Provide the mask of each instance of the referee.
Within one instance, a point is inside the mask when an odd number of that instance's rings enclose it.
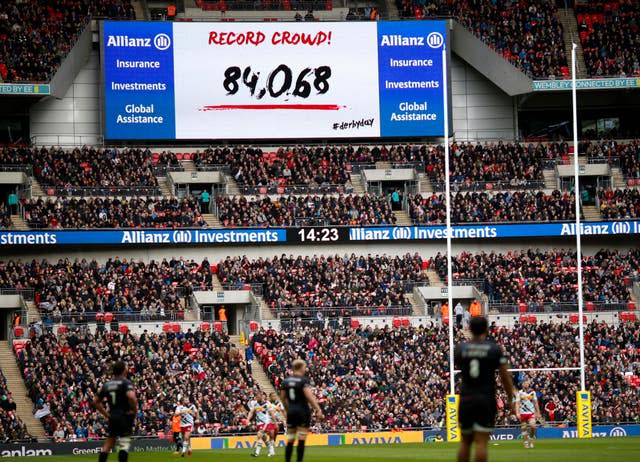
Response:
[[[496,407],[495,371],[498,370],[503,387],[507,395],[507,401],[514,413],[514,389],[507,362],[502,350],[495,342],[487,339],[488,331],[488,323],[485,317],[473,317],[470,323],[470,329],[473,337],[471,341],[458,345],[455,349],[455,363],[457,368],[461,370],[462,382],[460,389],[460,402],[459,417],[462,442],[458,452],[458,462],[469,462],[472,443],[476,444],[475,462],[487,462],[487,445],[495,423]]]

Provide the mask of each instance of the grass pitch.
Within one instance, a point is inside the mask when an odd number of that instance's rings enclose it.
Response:
[[[629,437],[625,438],[610,438],[587,440],[565,440],[553,439],[537,440],[535,449],[525,450],[521,441],[502,441],[490,442],[489,461],[494,462],[619,462],[640,462],[640,437]],[[436,443],[420,444],[323,447],[308,447],[305,452],[305,462],[374,462],[391,461],[450,462],[455,461],[458,444]],[[251,457],[249,449],[237,450],[195,451],[191,457],[182,458],[169,452],[132,453],[128,459],[132,462],[159,462],[198,461],[217,462],[284,461],[283,449],[279,448],[275,458],[267,458],[265,452],[258,458]],[[51,456],[38,458],[47,462],[76,461],[74,462],[97,461],[97,455],[80,455],[76,456]],[[3,461],[29,460],[24,458],[3,458]],[[117,462],[117,455],[113,454],[108,459],[112,462]]]

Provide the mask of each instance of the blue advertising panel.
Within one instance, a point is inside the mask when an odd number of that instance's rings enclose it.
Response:
[[[157,139],[268,139],[406,137],[443,135],[443,51],[446,47],[446,23],[442,21],[275,23],[138,22],[106,21],[103,26],[102,44],[104,61],[105,137],[110,140]]]
[[[446,21],[430,21],[426,23],[419,21],[411,22],[378,22],[378,53],[380,104],[381,136],[385,137],[416,136],[444,136],[443,104],[443,53],[446,43]]]
[[[446,238],[446,228],[442,226],[430,227],[359,227],[355,228],[337,227],[249,229],[189,229],[167,230],[148,229],[144,230],[58,230],[36,231],[0,231],[0,246],[49,245],[173,245],[177,244],[206,245],[261,244],[326,244],[362,241],[418,241],[441,240]],[[452,226],[453,239],[489,239],[543,237],[569,237],[575,235],[575,224],[563,223],[509,224]],[[581,227],[581,235],[588,236],[617,235],[621,236],[640,235],[640,221],[620,221],[618,222],[584,222]]]
[[[106,21],[103,30],[103,50],[105,85],[105,137],[123,139],[175,139],[174,61],[172,24],[164,22],[112,22]]]

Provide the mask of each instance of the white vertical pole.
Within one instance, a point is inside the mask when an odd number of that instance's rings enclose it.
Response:
[[[454,338],[453,321],[452,272],[452,240],[451,217],[450,176],[449,149],[449,130],[447,66],[447,53],[446,46],[443,46],[442,52],[443,74],[443,106],[444,128],[444,143],[445,151],[444,155],[445,167],[445,193],[446,215],[446,235],[447,257],[447,271],[448,313],[449,323],[448,327],[449,341],[449,360],[450,382],[450,393],[455,395],[454,364]]]
[[[581,391],[586,391],[585,376],[584,333],[583,314],[583,298],[582,265],[581,234],[579,179],[578,127],[577,114],[576,62],[576,51],[577,45],[573,42],[572,49],[572,98],[573,120],[573,136],[574,158],[574,179],[576,242],[577,266],[577,286],[578,310],[580,369],[580,377]]]

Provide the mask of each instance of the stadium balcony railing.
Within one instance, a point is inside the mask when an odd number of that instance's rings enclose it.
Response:
[[[77,312],[71,313],[65,312],[58,316],[54,316],[50,313],[45,314],[42,317],[44,328],[50,331],[54,329],[56,325],[63,325],[69,328],[86,324],[97,322],[99,317],[104,316],[105,312]],[[110,312],[113,316],[113,321],[119,323],[135,322],[158,321],[180,321],[184,320],[184,311],[166,311],[164,315],[157,313],[148,313],[136,312],[118,311],[116,312]],[[104,322],[104,317],[101,322]]]
[[[505,303],[489,302],[488,308],[490,313],[495,312],[503,314],[532,313],[573,313],[578,312],[578,306],[577,302],[547,302],[541,303],[537,302]],[[613,303],[584,301],[584,313],[609,311],[624,311],[629,310],[629,302]]]
[[[226,291],[249,291],[253,292],[253,294],[258,296],[262,296],[263,292],[263,284],[257,283],[246,283],[240,282],[235,284],[224,284],[222,288]]]
[[[33,170],[31,165],[17,164],[0,164],[0,172],[22,172],[31,177],[33,174]]]
[[[261,186],[245,185],[237,185],[241,195],[271,195],[294,194],[342,194],[351,190],[352,186],[348,183],[346,184],[327,184],[317,185],[299,184],[295,185],[291,184],[260,185]]]
[[[103,196],[107,197],[147,196],[162,197],[162,192],[159,186],[103,186],[89,187],[68,185],[64,186],[54,185],[42,185],[42,188],[46,195],[51,196]]]
[[[231,175],[231,166],[228,164],[201,164],[196,167],[197,171],[201,171],[206,172],[216,171],[221,172],[227,175]]]
[[[280,321],[295,320],[299,318],[295,313],[305,313],[305,316],[311,315],[310,319],[320,320],[356,316],[373,316],[377,317],[386,316],[407,316],[412,314],[413,308],[408,302],[406,305],[394,305],[388,306],[384,305],[374,306],[332,306],[310,307],[302,306],[280,307],[273,307],[272,310],[278,317]],[[286,315],[291,314],[291,316]]]
[[[477,181],[473,180],[457,181],[450,182],[451,191],[473,191],[496,190],[502,190],[545,189],[545,184],[544,180],[526,180],[515,179],[503,181],[499,180],[495,181]],[[441,192],[445,191],[445,182],[430,180],[434,191]]]
[[[29,301],[33,301],[35,294],[35,290],[31,288],[24,288],[6,287],[2,287],[0,290],[0,295],[20,295],[25,300]]]

